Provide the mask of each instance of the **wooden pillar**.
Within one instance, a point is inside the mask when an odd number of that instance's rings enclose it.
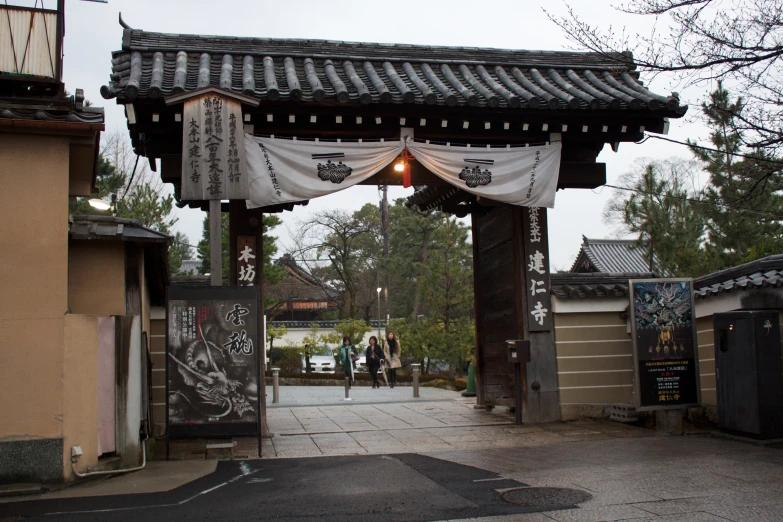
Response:
[[[527,208],[491,203],[472,214],[476,327],[477,366],[476,371],[478,404],[490,406],[514,406],[514,367],[506,358],[506,340],[527,339],[531,341],[531,362],[522,368],[523,384],[523,423],[554,421],[560,418],[553,330],[550,322],[546,331],[530,323],[535,319],[527,299],[533,279],[527,274],[530,257],[537,251],[544,257],[543,262],[548,268],[549,254],[545,242],[536,244],[536,249],[526,248],[526,228],[530,226]],[[541,235],[546,236],[546,212],[542,208],[543,218],[539,224]],[[536,289],[544,288],[547,296],[549,291],[547,278],[545,286],[536,285]],[[551,306],[546,304],[547,312],[551,320]]]
[[[221,201],[217,199],[209,201],[209,230],[210,252],[210,262],[211,286],[222,286],[222,240]]]
[[[251,284],[257,287],[260,295],[261,315],[264,315],[263,260],[263,216],[258,210],[247,210],[244,200],[230,200],[229,205],[229,249],[230,253],[229,270],[230,281],[232,285],[246,285]],[[263,349],[265,341],[264,321],[262,316],[259,322],[259,346],[262,350],[260,359],[262,381],[258,384],[263,388],[260,397],[259,414],[261,422],[261,432],[264,437],[270,436],[266,416],[266,400],[265,385],[263,378],[265,371],[265,358]],[[238,262],[243,249],[238,247],[240,242],[244,245],[251,241],[256,246],[250,249],[255,251],[255,256],[253,260],[254,276],[252,281],[240,280],[242,265],[247,270],[247,262]]]
[[[554,329],[549,272],[549,262],[547,212],[546,208],[532,209],[525,207],[516,207],[515,226],[515,240],[520,244],[518,277],[521,297],[520,308],[523,313],[521,323],[524,339],[530,340],[531,360],[524,368],[525,386],[523,416],[523,422],[528,423],[550,422],[560,420],[560,414],[556,356],[554,340]],[[531,240],[531,212],[535,217],[535,240]],[[540,313],[546,309],[546,314],[542,317],[531,312]],[[542,260],[536,268],[537,260]],[[540,302],[539,311],[535,308]]]
[[[476,354],[474,372],[476,383],[477,406],[486,406],[483,372],[484,365],[483,360],[483,341],[484,343],[482,297],[483,290],[481,266],[479,226],[480,220],[477,213],[475,212],[471,214],[471,223],[473,254],[474,298],[475,334],[475,340]]]

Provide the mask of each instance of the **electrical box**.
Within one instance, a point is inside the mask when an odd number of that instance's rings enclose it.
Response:
[[[714,336],[717,401],[720,427],[726,430],[743,433],[760,438],[774,438],[783,437],[783,366],[781,362],[780,325],[777,311],[745,311],[714,314]]]
[[[530,356],[530,340],[506,340],[507,350],[507,354],[508,362],[520,364],[523,363],[527,363],[531,361]]]

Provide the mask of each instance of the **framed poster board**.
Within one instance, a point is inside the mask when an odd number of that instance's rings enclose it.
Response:
[[[260,299],[258,286],[226,287],[169,286],[167,290],[166,351],[166,410],[167,430],[169,438],[260,436],[260,393],[264,392],[260,371],[261,366],[260,321]]]
[[[633,345],[635,406],[639,410],[678,409],[700,405],[700,385],[692,279],[649,279],[649,280],[629,280],[629,288]]]

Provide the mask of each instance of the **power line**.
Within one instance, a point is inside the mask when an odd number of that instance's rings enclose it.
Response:
[[[671,195],[665,197],[702,205],[709,205],[721,208],[749,213],[758,215],[769,216],[779,220],[783,220],[783,215],[775,214],[768,211],[764,211],[743,207],[735,207],[722,203],[714,203],[698,199]],[[622,187],[609,184],[604,185],[604,186],[618,190],[632,192],[644,195],[660,196],[663,194],[645,191],[628,187]]]
[[[711,152],[754,160],[756,161],[780,165],[783,165],[783,161],[779,160],[761,158],[747,154],[727,152],[717,149],[680,141],[656,135],[647,134],[644,139],[637,143],[642,143],[650,138],[656,139],[673,143],[683,145],[688,147]]]

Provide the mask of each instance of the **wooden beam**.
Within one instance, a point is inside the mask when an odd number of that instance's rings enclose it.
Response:
[[[606,165],[602,163],[565,162],[560,165],[560,171],[557,188],[560,189],[593,189],[606,184]]]

